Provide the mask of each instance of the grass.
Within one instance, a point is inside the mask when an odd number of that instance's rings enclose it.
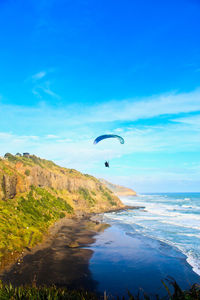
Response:
[[[41,286],[37,287],[33,284],[32,286],[23,286],[15,287],[10,284],[3,284],[0,280],[0,299],[5,300],[11,299],[14,300],[24,299],[31,300],[46,300],[44,299],[53,300],[59,300],[63,299],[74,300],[93,300],[102,299],[106,300],[111,299],[115,299],[111,296],[106,296],[106,292],[101,296],[94,293],[82,290],[70,290],[66,288],[58,288],[55,286],[48,287],[46,286]],[[200,300],[200,288],[197,284],[193,284],[189,290],[182,290],[175,281],[170,282],[173,288],[173,292],[171,294],[169,291],[169,287],[164,283],[167,294],[163,298],[158,295],[154,295],[152,298],[145,293],[139,293],[135,296],[129,292],[125,298],[131,300],[148,300],[152,299],[163,300]],[[119,296],[116,298],[120,300]],[[125,299],[124,297],[120,299]]]
[[[97,295],[94,294],[90,292],[85,291],[69,290],[65,288],[56,288],[55,286],[49,287],[44,286],[40,287],[32,286],[19,287],[15,287],[10,284],[9,285],[5,285],[0,282],[0,299],[3,300],[11,300],[9,299],[16,300],[22,299],[25,300],[25,299],[32,300],[59,300],[63,299],[74,300],[85,300],[83,299],[98,300]]]
[[[79,189],[78,191],[81,196],[82,196],[84,200],[88,201],[89,204],[93,206],[95,203],[96,202],[95,199],[92,198],[88,189],[86,188],[79,188]]]
[[[101,186],[100,182],[92,176],[83,174],[73,169],[62,168],[50,161],[38,157],[32,154],[28,157],[6,153],[4,159],[0,161],[0,238],[0,265],[5,264],[10,258],[14,257],[13,253],[17,255],[26,247],[31,247],[41,241],[48,228],[59,219],[64,217],[67,213],[72,215],[73,211],[72,207],[74,204],[73,199],[84,200],[79,202],[78,206],[85,211],[93,211],[101,209],[101,202],[103,202],[102,206],[105,211],[106,204],[109,209],[111,205],[116,205],[113,197],[109,190]],[[54,173],[57,180],[63,181],[68,178],[82,178],[88,188],[78,186],[72,191],[66,190],[61,190],[51,187],[42,188],[40,187],[29,186],[29,178],[32,174],[32,167],[37,165],[45,169],[47,174],[49,171]],[[9,194],[6,189],[7,186],[16,188],[15,187],[17,181],[16,196],[12,199],[7,198]],[[27,192],[20,192],[25,190]]]
[[[14,171],[10,167],[6,166],[3,160],[1,160],[0,163],[0,172],[1,170],[3,174],[6,174],[10,176],[14,175]]]
[[[118,204],[115,202],[110,194],[111,193],[107,190],[103,190],[103,194],[104,196],[111,205],[114,206]]]
[[[14,199],[10,199],[7,201],[0,200],[0,234],[1,238],[0,241],[0,260],[14,252],[20,252],[25,247],[31,247],[42,240],[44,234],[50,226],[59,219],[64,217],[67,213],[71,214],[73,212],[73,208],[63,199],[55,196],[46,190],[42,188],[32,186],[30,192],[23,196]]]

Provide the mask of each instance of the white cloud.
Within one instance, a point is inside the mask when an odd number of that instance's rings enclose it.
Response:
[[[196,115],[190,116],[180,118],[172,119],[172,121],[179,123],[181,123],[193,125],[196,127],[199,127],[200,125],[200,114]]]
[[[9,133],[4,132],[0,132],[0,139],[8,139],[12,137],[13,136]]]
[[[33,108],[3,105],[0,106],[1,114],[4,118],[6,128],[7,126],[6,119],[10,120],[11,127],[8,131],[15,128],[19,131],[25,128],[32,126],[33,132],[42,138],[38,142],[38,153],[45,143],[48,151],[49,140],[57,138],[57,142],[62,144],[62,150],[66,144],[68,155],[74,156],[79,162],[82,157],[81,151],[85,152],[87,159],[97,156],[101,160],[106,150],[110,157],[116,157],[129,153],[169,151],[173,152],[180,151],[199,150],[199,144],[200,134],[199,130],[200,118],[199,116],[171,119],[177,123],[158,126],[138,126],[117,127],[113,130],[122,134],[125,139],[125,144],[120,147],[114,142],[112,143],[105,141],[91,151],[91,146],[95,137],[101,132],[107,132],[105,123],[112,121],[121,121],[122,118],[128,121],[132,116],[132,120],[147,118],[153,115],[156,116],[166,113],[176,114],[176,113],[193,111],[200,108],[200,102],[199,100],[200,94],[199,90],[191,93],[185,94],[152,97],[145,102],[144,100],[135,102],[130,100],[121,101],[126,103],[125,107],[121,104],[122,107],[118,113],[120,103],[117,101],[115,106],[113,102],[106,104],[102,104],[110,108],[109,116],[106,117],[107,110],[99,109],[100,105],[91,108],[86,106],[84,111],[77,106],[56,107],[51,107],[43,103],[37,107]],[[59,150],[60,157],[64,156],[65,151],[64,149],[61,155],[58,144],[54,149],[56,154]],[[46,134],[40,134],[41,130],[45,130]],[[146,105],[149,109],[144,109]],[[52,152],[51,158],[54,157]],[[163,109],[163,102],[165,104]],[[102,119],[100,117],[101,113]]]
[[[46,79],[48,73],[53,72],[53,69],[51,69],[47,71],[41,71],[31,76],[32,77],[27,80],[29,81],[31,78],[32,85],[33,83],[32,93],[41,99],[43,98],[44,94],[49,95],[52,97],[60,99],[60,96],[51,89],[51,82],[48,80],[43,81],[44,77]]]
[[[36,84],[32,90],[32,93],[38,97],[42,99],[44,94],[49,95],[54,98],[60,99],[60,96],[53,91],[52,90],[50,87],[51,84],[50,81],[46,81],[39,84]]]
[[[45,77],[47,73],[45,72],[47,71],[41,71],[37,73],[32,76],[32,79],[35,80],[39,80]]]
[[[126,121],[135,121],[160,116],[166,114],[175,115],[181,113],[188,113],[198,111],[200,111],[200,90],[189,93],[166,95],[162,95],[135,101],[134,99],[118,101],[112,101],[105,103],[91,106],[81,105],[79,103],[75,103],[64,106],[51,107],[45,104],[32,108],[19,106],[3,105],[0,108],[3,113],[3,115],[12,114],[15,119],[17,118],[16,113],[22,114],[24,119],[33,119],[37,121],[41,119],[48,121],[50,120],[56,128],[60,123],[60,127],[64,128],[64,126],[80,126],[81,128],[85,125],[94,126],[91,124],[100,123],[106,125],[97,125],[100,126],[104,126],[104,128],[108,128],[107,123]],[[45,82],[44,85],[39,85],[35,87],[34,92],[39,94],[46,89],[46,92],[57,97],[58,95],[51,91],[49,82]],[[115,130],[124,130],[118,124]]]
[[[56,139],[60,137],[58,136],[53,134],[49,134],[45,136],[45,138],[50,139]]]
[[[102,122],[125,121],[134,121],[140,119],[144,119],[169,114],[175,114],[192,112],[200,110],[200,90],[193,91],[195,92],[177,94],[173,93],[164,95],[154,96],[137,101],[134,99],[125,100],[121,101],[113,101],[101,104],[96,106],[92,108],[90,113],[88,117],[91,122]]]
[[[122,133],[124,130],[123,128],[118,128],[114,129],[114,132]]]
[[[48,95],[52,96],[52,97],[60,99],[60,96],[54,92],[50,89],[49,85],[45,87],[44,86],[39,88],[41,89],[41,90]]]
[[[168,180],[168,184],[172,178],[177,182],[182,181],[188,182],[194,180],[199,176],[199,167],[183,165],[183,169],[178,172],[175,168],[171,170],[154,170],[149,167],[147,162],[147,170],[140,168],[140,172],[133,168],[133,165],[128,163],[122,167],[120,164],[126,156],[132,157],[133,162],[138,159],[136,155],[154,153],[174,154],[182,152],[200,152],[200,115],[192,116],[189,113],[200,110],[200,90],[186,94],[163,95],[135,101],[136,100],[113,101],[95,106],[89,107],[76,104],[63,107],[54,107],[48,106],[45,102],[41,102],[38,106],[33,108],[17,106],[0,105],[0,112],[3,117],[0,121],[1,128],[8,128],[5,132],[0,132],[0,150],[2,155],[6,152],[16,153],[17,152],[29,152],[45,158],[53,160],[62,165],[72,168],[76,168],[84,173],[101,174],[105,178],[105,169],[103,163],[105,159],[119,161],[119,165],[115,164],[109,172],[121,173],[122,169],[126,169],[129,173],[129,177],[137,181],[138,188],[144,181],[147,184],[159,185],[161,181]],[[94,138],[99,134],[110,131],[108,128],[123,135],[126,141],[124,145],[119,144],[117,140],[107,140],[94,146],[93,143]],[[169,114],[170,123],[148,126],[135,124],[131,125],[130,121],[160,116],[163,114]],[[188,116],[178,118],[177,115],[182,112],[188,113]],[[121,121],[127,121],[127,125],[123,126]],[[26,131],[25,135],[18,133]],[[14,129],[15,134],[11,133]],[[123,159],[118,160],[119,156]],[[6,120],[10,120],[9,124]],[[129,181],[127,175],[126,180]]]

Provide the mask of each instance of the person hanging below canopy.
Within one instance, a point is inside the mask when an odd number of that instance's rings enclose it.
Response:
[[[105,167],[108,167],[109,169],[109,162],[107,161],[105,161]]]
[[[120,144],[124,144],[124,139],[120,136],[112,134],[105,134],[107,135],[102,135],[97,137],[94,141],[93,144],[95,144],[95,145],[99,143],[101,141],[105,139],[107,139],[114,138],[119,140]],[[109,169],[109,161],[105,161],[105,167],[108,167]]]

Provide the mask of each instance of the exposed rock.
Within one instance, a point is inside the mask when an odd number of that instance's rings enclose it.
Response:
[[[16,194],[17,178],[15,175],[11,176],[7,175],[8,174],[3,174],[2,179],[2,189],[3,193],[4,197],[3,195],[3,200],[5,200],[9,198],[14,198]]]
[[[69,248],[78,248],[79,246],[78,242],[74,241],[73,241],[67,245]]]
[[[6,157],[7,159],[0,161],[0,199],[7,200],[29,192],[32,186],[39,187],[46,189],[55,196],[66,200],[74,209],[75,214],[81,217],[86,215],[84,213],[103,212],[114,208],[123,208],[124,206],[118,197],[111,192],[104,184],[94,177],[86,174],[83,174],[75,170],[60,167],[53,163],[53,162],[42,159],[33,155],[29,155],[29,157],[14,156],[7,152]]]
[[[104,179],[99,179],[102,183],[106,185],[112,192],[118,196],[135,196],[137,195],[135,191],[129,188],[114,184],[109,182]]]

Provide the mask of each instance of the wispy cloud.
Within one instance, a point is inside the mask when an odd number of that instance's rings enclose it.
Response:
[[[114,128],[116,132],[121,129],[119,122],[131,122],[167,115],[169,120],[172,121],[183,120],[179,114],[196,112],[200,111],[200,89],[189,93],[161,95],[154,96],[144,99],[131,99],[119,101],[112,101],[92,106],[82,105],[75,103],[63,106],[56,105],[56,107],[50,106],[46,104],[33,107],[26,107],[10,105],[1,105],[0,109],[4,115],[12,115],[13,119],[17,119],[19,115],[16,115],[16,112],[22,114],[24,120],[35,120],[34,125],[42,120],[46,120],[44,124],[48,127],[49,120],[54,126],[54,128],[65,128],[65,126],[76,126],[81,128],[85,125],[94,127],[99,123],[98,127],[110,128],[111,126],[107,124],[116,122],[116,127]],[[50,89],[50,82],[44,82],[44,85],[37,85],[34,92],[40,94],[42,91],[60,97]]]
[[[76,168],[82,172],[97,175],[104,174],[103,160],[107,159],[119,161],[119,167],[115,166],[115,171],[111,171],[113,176],[118,173],[118,168],[122,174],[122,169],[129,173],[129,178],[140,178],[149,183],[155,175],[155,182],[161,179],[170,181],[172,177],[176,180],[189,180],[187,173],[191,172],[191,178],[195,179],[199,173],[199,168],[192,168],[182,164],[183,168],[179,172],[174,168],[161,170],[162,160],[159,161],[160,168],[152,170],[149,165],[144,171],[140,165],[140,172],[134,165],[140,155],[148,156],[150,154],[168,154],[173,156],[177,153],[185,152],[198,153],[200,149],[200,116],[196,114],[200,109],[200,91],[196,90],[190,93],[162,95],[140,100],[130,99],[121,101],[111,101],[103,104],[83,107],[77,104],[70,105],[63,107],[52,107],[43,102],[34,108],[17,106],[0,105],[0,112],[3,117],[0,121],[0,126],[5,129],[0,134],[0,150],[2,155],[6,152],[29,152],[55,161],[59,164],[72,168]],[[114,140],[93,145],[94,138],[99,134],[113,131],[125,137],[125,144],[121,145]],[[156,118],[166,114],[166,122],[161,124],[156,122]],[[135,121],[149,119],[154,117],[154,122],[149,125],[143,122],[136,123]],[[124,157],[129,157],[127,164],[130,169],[126,169],[126,164],[121,168],[121,163]],[[184,113],[188,115],[183,117]]]
[[[58,139],[60,137],[58,136],[53,134],[49,134],[45,136],[45,138],[50,139]]]
[[[55,98],[60,99],[60,96],[53,91],[52,90],[50,87],[51,85],[50,81],[45,81],[47,82],[44,82],[43,86],[37,87],[40,89],[45,93]]]
[[[197,128],[199,128],[200,126],[200,114],[198,114],[196,115],[184,117],[173,119],[171,120],[174,122],[188,124],[192,125]]]
[[[200,110],[200,89],[189,93],[174,93],[163,95],[158,95],[143,99],[137,100],[133,99],[118,101],[113,101],[101,104],[93,107],[92,112],[88,118],[92,121],[102,122],[123,121],[134,121],[140,119],[152,118],[153,117],[170,114],[176,114],[183,113],[192,112]]]
[[[38,80],[41,79],[45,77],[47,73],[45,71],[41,71],[37,73],[32,76],[33,81],[34,80]]]
[[[52,90],[51,86],[51,82],[48,80],[46,80],[48,73],[47,71],[41,71],[31,76],[32,83],[33,85],[32,89],[32,93],[39,98],[42,99],[44,95],[48,95],[54,98],[60,99],[60,96]],[[51,71],[52,73],[52,70]]]

